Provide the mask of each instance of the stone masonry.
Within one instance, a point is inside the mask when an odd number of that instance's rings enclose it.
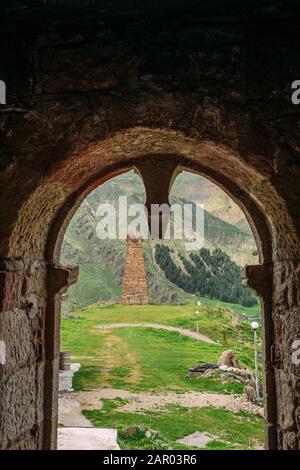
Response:
[[[142,238],[138,236],[134,238],[128,235],[127,242],[127,249],[123,279],[123,284],[121,300],[121,304],[149,304],[149,298],[147,280],[145,268],[143,243]]]
[[[243,274],[245,286],[255,289],[263,303],[265,432],[267,449],[300,449],[300,363],[293,360],[300,335],[300,134],[299,130],[300,106],[291,102],[292,83],[300,78],[300,31],[298,2],[274,0],[218,0],[166,0],[161,2],[106,0],[59,0],[2,0],[0,6],[0,78],[6,85],[6,105],[0,103],[0,339],[2,351],[0,369],[0,449],[55,449],[57,444],[59,353],[61,297],[77,279],[78,268],[59,264],[61,243],[70,219],[85,197],[98,185],[130,169],[137,169],[143,179],[147,196],[146,205],[167,203],[171,185],[178,171],[184,170],[204,175],[225,190],[244,212],[253,230],[259,254],[259,265],[247,267]],[[141,248],[139,264],[135,254],[133,274],[125,277],[133,292],[138,293],[140,278],[146,283]],[[129,243],[132,250],[143,245],[140,241]]]

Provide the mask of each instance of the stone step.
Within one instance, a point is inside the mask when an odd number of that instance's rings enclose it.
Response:
[[[120,449],[117,442],[117,430],[115,429],[89,427],[62,427],[58,429],[58,442],[57,449],[60,450],[118,450]]]

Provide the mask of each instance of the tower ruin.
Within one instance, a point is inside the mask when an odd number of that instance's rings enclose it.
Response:
[[[149,304],[149,297],[146,273],[145,268],[144,255],[143,242],[142,237],[138,235],[134,237],[128,235],[127,240],[127,249],[125,263],[121,300],[121,304]]]

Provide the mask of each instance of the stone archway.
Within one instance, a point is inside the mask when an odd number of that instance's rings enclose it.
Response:
[[[236,185],[237,181],[233,182],[230,178],[230,173],[240,160],[235,155],[229,160],[230,150],[225,148],[220,148],[212,143],[199,143],[192,139],[187,139],[181,134],[166,131],[137,128],[117,136],[117,145],[121,147],[122,157],[127,156],[126,164],[117,162],[115,167],[108,175],[104,175],[103,181],[134,166],[139,172],[143,179],[147,195],[147,204],[168,202],[168,195],[175,176],[182,168],[201,173],[209,177],[216,182],[236,200],[246,214],[254,233],[258,248],[261,265],[247,268],[244,275],[246,284],[255,289],[262,299],[266,320],[268,314],[269,302],[272,296],[270,265],[271,261],[270,253],[272,249],[267,224],[249,193]],[[96,186],[93,182],[86,190],[85,186],[74,205],[70,207],[68,199],[66,205],[62,207],[51,229],[46,250],[50,263],[53,268],[53,274],[48,279],[48,285],[53,293],[53,300],[49,305],[51,313],[48,312],[49,330],[53,332],[53,340],[56,336],[53,331],[59,331],[60,306],[59,308],[60,295],[77,279],[77,268],[61,267],[58,263],[60,248],[66,226],[82,198]],[[273,335],[272,324],[267,320],[265,327],[265,362],[269,371],[265,381],[268,392],[266,403],[266,416],[268,421],[267,444],[270,448],[276,448],[276,437],[274,430],[276,419],[276,400],[274,376],[272,372],[270,351],[273,343]],[[45,446],[50,447],[54,445],[56,426],[50,418],[49,422],[52,432],[48,431],[45,438],[52,441],[45,441]],[[53,361],[49,371],[50,389],[53,385],[53,378],[58,374]],[[45,414],[53,409],[53,403],[56,398],[51,395],[45,405]],[[58,360],[59,351],[57,342],[49,345],[50,358],[56,350],[56,360]],[[139,151],[135,154],[132,150],[131,145],[127,146],[133,137]],[[244,165],[243,179],[251,178],[251,171]],[[219,164],[221,159],[224,161],[222,174],[220,174],[215,162]],[[261,280],[267,287],[264,293],[260,288]],[[157,154],[152,151],[159,142],[159,150]],[[57,285],[57,279],[61,275],[61,285]],[[166,153],[173,146],[174,154]],[[226,178],[226,166],[228,167],[229,177]],[[122,137],[127,144],[120,145]],[[254,282],[258,277],[260,283]],[[182,151],[186,144],[186,152]],[[234,196],[236,190],[239,197]],[[255,217],[255,223],[250,213]],[[55,284],[55,290],[50,286]],[[97,174],[96,181],[100,180]],[[206,162],[210,162],[209,168]],[[111,140],[110,145],[114,146]]]
[[[46,5],[37,10],[20,6],[0,12],[5,52],[0,58],[7,77],[7,106],[1,107],[0,122],[0,257],[0,340],[6,344],[6,359],[0,370],[0,447],[7,449],[55,448],[60,293],[76,279],[77,270],[60,266],[57,261],[62,236],[70,218],[83,198],[102,181],[141,163],[145,167],[144,181],[149,193],[153,187],[153,177],[145,168],[154,164],[156,171],[168,161],[204,175],[220,186],[240,205],[253,229],[260,255],[260,266],[246,268],[244,281],[263,298],[265,326],[266,406],[267,448],[299,449],[300,366],[292,363],[293,344],[300,336],[300,293],[299,140],[299,119],[290,99],[290,85],[297,77],[300,56],[294,42],[299,35],[295,12],[286,6],[267,9],[230,3],[229,7],[217,11],[207,2],[189,2],[189,12],[185,2],[166,2],[149,9],[144,1],[130,11],[117,1],[89,6],[79,1],[77,10]],[[279,28],[276,13],[283,15]],[[269,27],[274,19],[277,28]]]
[[[84,197],[99,183],[134,166],[142,168],[145,187],[152,189],[162,173],[160,167],[171,165],[173,169],[180,166],[206,175],[228,192],[244,211],[254,232],[260,255],[260,265],[246,267],[244,276],[246,284],[255,289],[262,299],[264,312],[264,348],[265,362],[266,432],[268,448],[277,448],[277,438],[284,432],[278,420],[278,412],[282,413],[283,419],[291,419],[286,408],[286,394],[297,393],[286,374],[292,373],[287,363],[285,372],[277,365],[280,355],[291,353],[287,348],[296,331],[289,337],[285,337],[285,330],[279,328],[279,316],[285,308],[285,318],[296,310],[287,310],[287,302],[295,302],[295,285],[297,272],[291,262],[281,260],[283,254],[293,247],[296,240],[292,222],[277,192],[260,172],[242,160],[238,154],[227,147],[217,145],[209,141],[199,141],[174,131],[134,128],[117,134],[113,137],[92,145],[63,161],[50,176],[48,181],[43,180],[40,185],[23,204],[9,239],[9,256],[2,260],[2,294],[4,298],[3,311],[18,309],[21,323],[22,316],[37,319],[35,353],[41,352],[32,362],[32,383],[29,375],[20,387],[20,393],[13,404],[19,411],[19,416],[27,413],[21,393],[27,400],[29,392],[35,411],[33,425],[39,424],[40,442],[37,447],[56,448],[57,396],[57,378],[58,374],[60,299],[61,295],[77,278],[77,267],[60,266],[57,260],[64,231],[70,218]],[[14,327],[23,348],[29,348],[29,330],[17,322]],[[282,237],[282,226],[277,224],[277,220],[285,220],[289,228],[288,236]],[[16,383],[7,381],[4,393],[10,393]],[[6,339],[15,347],[16,336]],[[165,185],[168,189],[171,180],[166,179]],[[162,195],[166,190],[161,179]],[[26,445],[21,439],[20,447]],[[16,350],[19,355],[25,350]],[[282,278],[285,282],[282,292]],[[15,252],[22,256],[15,257]],[[7,327],[12,327],[8,320]],[[11,417],[3,417],[9,421]]]

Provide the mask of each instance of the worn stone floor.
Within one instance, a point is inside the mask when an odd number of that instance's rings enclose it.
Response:
[[[119,447],[117,443],[117,430],[113,429],[108,429],[89,427],[67,427],[58,429],[58,450],[119,450]]]
[[[81,412],[81,406],[78,400],[70,395],[72,394],[66,394],[59,397],[59,416],[58,441],[57,450],[120,450],[117,441],[117,429],[98,428],[94,428],[89,420],[85,418]]]

